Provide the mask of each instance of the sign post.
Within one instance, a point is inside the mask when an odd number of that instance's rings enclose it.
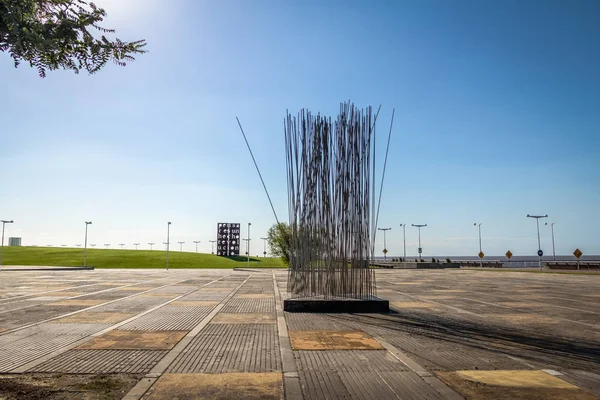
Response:
[[[543,268],[541,261],[543,256],[543,252],[540,248],[537,253],[540,261],[540,271],[544,269]]]
[[[481,250],[478,254],[478,255],[480,259],[480,268],[482,268],[483,267],[482,260],[485,255]]]
[[[509,249],[505,254],[509,261],[509,269],[511,266],[511,259],[513,255],[511,251]]]
[[[580,268],[580,263],[579,258],[584,254],[577,248],[573,253],[573,254],[577,259],[577,269],[579,272]]]

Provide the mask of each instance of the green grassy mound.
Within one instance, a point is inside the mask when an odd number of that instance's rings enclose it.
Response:
[[[5,247],[2,259],[2,265],[29,265],[52,266],[83,266],[84,248],[14,247]],[[97,268],[165,268],[166,260],[166,251],[99,249],[87,249],[87,265]],[[169,268],[229,268],[244,267],[248,265],[245,257],[225,258],[210,254],[169,251]],[[285,266],[281,260],[277,258],[250,257],[250,268],[266,267],[273,268],[277,267],[284,268]]]

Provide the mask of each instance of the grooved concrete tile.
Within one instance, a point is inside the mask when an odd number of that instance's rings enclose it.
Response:
[[[84,373],[88,374],[95,373],[147,373],[167,354],[168,350],[82,350],[77,349],[70,350],[28,370],[28,372],[73,373]]]
[[[48,304],[54,306],[93,306],[107,302],[107,300],[92,300],[86,299],[75,299],[71,300],[64,300]]]
[[[222,311],[224,313],[275,313],[275,302],[274,297],[266,298],[241,298],[235,297],[228,301]]]
[[[282,373],[229,373],[227,374],[163,374],[149,391],[147,396],[148,400],[171,398],[181,400],[224,399],[265,400],[281,400],[283,392]]]
[[[289,331],[289,335],[293,350],[380,350],[385,349],[376,340],[364,332],[360,331]]]
[[[87,323],[110,324],[114,324],[125,320],[135,316],[135,314],[123,313],[95,312],[96,313],[88,312],[82,312],[77,314],[71,315],[51,322],[58,323]]]
[[[220,303],[216,301],[189,300],[178,300],[168,304],[170,305],[168,306],[183,306],[204,307],[214,307]]]
[[[203,320],[211,311],[213,307],[175,306],[168,305],[138,318],[120,327],[121,330],[141,330],[164,331],[186,331],[191,330]]]
[[[331,370],[339,372],[353,371],[357,372],[368,371],[409,371],[408,367],[399,360],[388,351],[372,350],[340,350],[308,351],[294,351],[294,357],[297,361],[297,365],[303,370]]]
[[[214,373],[243,372],[266,372],[281,371],[281,366],[277,328],[276,325],[234,325],[216,324],[205,327],[190,343],[169,367],[169,372],[186,373],[191,372]]]
[[[219,313],[211,320],[211,324],[276,324],[276,319],[274,314],[245,313],[241,314],[237,314]]]
[[[152,350],[168,350],[174,347],[187,333],[179,331],[134,331],[114,330],[96,338],[78,347],[78,349],[101,349],[132,350],[145,349]]]
[[[288,313],[284,313],[286,321],[289,330],[304,330],[308,331],[315,330],[350,330],[352,329],[350,325],[347,321],[341,320],[339,314],[302,313]]]
[[[170,298],[174,298],[178,296],[177,294],[159,293],[147,292],[149,293],[144,293],[139,295],[138,297],[144,297],[142,298],[149,297]]]

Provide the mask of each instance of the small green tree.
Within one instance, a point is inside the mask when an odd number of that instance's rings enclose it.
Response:
[[[289,264],[290,256],[290,244],[292,232],[289,224],[285,223],[280,223],[278,224],[274,224],[268,231],[267,235],[270,252],[275,256],[280,258],[287,264]]]
[[[92,74],[104,67],[108,61],[112,61],[118,65],[125,66],[126,62],[136,60],[132,55],[144,53],[145,40],[126,42],[116,39],[112,42],[103,35],[97,40],[90,31],[92,28],[104,34],[115,32],[97,25],[107,16],[105,10],[97,7],[94,3],[81,0],[0,0],[0,51],[9,53],[17,68],[22,60],[28,61],[32,67],[36,67],[41,78],[46,77],[46,70],[55,70],[59,68],[69,69],[77,73],[83,69]]]

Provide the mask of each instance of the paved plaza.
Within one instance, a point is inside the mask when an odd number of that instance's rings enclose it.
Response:
[[[393,312],[386,314],[323,314],[283,313],[281,304],[286,297],[286,270],[124,270],[58,271],[0,271],[0,399],[437,399],[600,399],[600,276],[447,270],[382,270],[377,272],[378,297],[389,300]]]

